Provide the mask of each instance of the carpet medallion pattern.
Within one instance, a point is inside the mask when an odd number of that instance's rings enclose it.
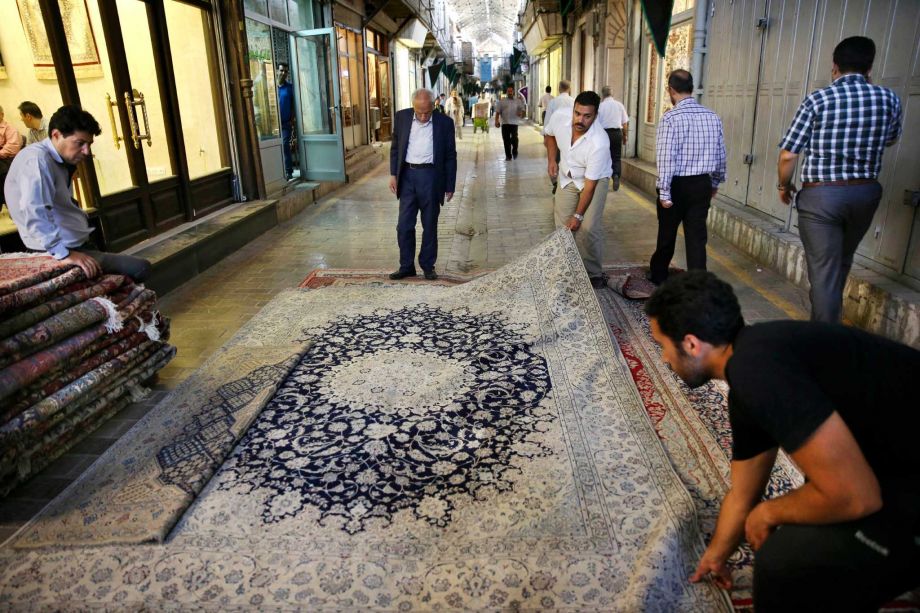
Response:
[[[570,232],[561,229],[522,258],[491,274],[454,287],[415,284],[329,287],[281,292],[174,398],[159,405],[135,439],[167,431],[173,439],[188,436],[186,412],[244,373],[247,356],[276,348],[259,366],[277,364],[293,355],[295,347],[309,343],[240,441],[161,544],[113,545],[122,528],[132,535],[161,534],[188,493],[126,469],[126,460],[149,468],[140,439],[117,445],[97,462],[102,468],[18,537],[32,549],[0,548],[0,608],[16,603],[22,608],[269,610],[526,610],[707,612],[731,610],[727,595],[709,583],[690,584],[687,580],[703,550],[696,509],[653,428],[624,358],[614,345]],[[108,505],[136,484],[155,488],[170,516]],[[110,517],[98,546],[54,547],[57,537],[76,532],[91,538],[86,512]]]
[[[399,309],[378,309],[370,313],[339,319],[326,326],[306,332],[314,343],[241,442],[241,449],[225,468],[220,488],[247,494],[262,488],[270,492],[261,515],[267,523],[298,515],[308,503],[321,510],[321,523],[335,516],[348,533],[363,531],[367,520],[376,517],[390,522],[398,509],[411,508],[416,517],[442,527],[450,521],[454,495],[460,491],[474,497],[481,488],[512,489],[505,475],[512,457],[549,455],[549,447],[529,437],[555,416],[542,402],[552,386],[545,360],[531,349],[515,325],[496,314],[473,315],[465,306],[451,311],[422,304]]]

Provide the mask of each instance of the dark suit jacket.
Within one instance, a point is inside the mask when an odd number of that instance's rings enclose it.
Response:
[[[433,161],[435,168],[435,192],[439,203],[443,204],[445,193],[455,193],[457,162],[454,122],[444,114],[433,113],[431,121],[433,122]],[[401,193],[404,171],[407,167],[405,161],[414,112],[411,107],[397,112],[395,117],[390,158],[390,174],[397,177],[397,198]]]

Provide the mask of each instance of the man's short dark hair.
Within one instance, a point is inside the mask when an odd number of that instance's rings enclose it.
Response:
[[[574,104],[584,106],[593,106],[596,114],[599,107],[601,100],[599,95],[593,91],[582,91],[575,99]]]
[[[547,93],[551,93],[552,89],[552,87],[548,85],[548,86],[545,87],[545,92]]]
[[[42,113],[39,107],[36,103],[29,101],[24,101],[18,106],[18,110],[24,115],[27,114],[39,119],[43,117]]]
[[[872,39],[860,36],[854,36],[842,40],[835,48],[833,52],[833,61],[842,73],[856,72],[865,75],[871,70],[875,58],[876,48]]]
[[[668,86],[677,93],[686,94],[692,94],[694,87],[693,79],[690,72],[682,69],[678,69],[670,72],[668,79]]]
[[[52,131],[57,130],[65,137],[72,135],[75,131],[82,131],[97,136],[101,133],[101,129],[98,123],[91,114],[80,107],[76,105],[66,105],[59,108],[52,116],[48,125],[49,136]]]
[[[661,331],[679,346],[687,334],[693,334],[701,340],[716,346],[731,344],[745,324],[737,298],[731,286],[709,271],[689,271],[672,276],[657,289],[644,306],[647,316],[655,318]]]

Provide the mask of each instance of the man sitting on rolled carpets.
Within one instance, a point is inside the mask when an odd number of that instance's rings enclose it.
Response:
[[[690,271],[667,279],[645,304],[654,338],[661,345],[663,360],[692,388],[715,378],[729,382],[728,408],[732,434],[731,488],[722,502],[716,530],[690,581],[696,582],[708,577],[727,590],[733,582],[726,563],[744,537],[755,551],[752,603],[758,613],[778,611],[875,611],[888,600],[920,585],[920,455],[916,450],[920,419],[915,392],[909,382],[920,372],[920,351],[854,328],[818,322],[776,321],[746,327],[733,288],[707,271]],[[780,497],[762,500],[779,447],[788,452],[807,478],[804,485]]]
[[[91,236],[92,231],[85,213],[73,197],[72,178],[76,166],[89,156],[94,137],[102,133],[99,125],[92,115],[75,105],[66,105],[58,109],[51,118],[48,126],[49,138],[28,146],[17,155],[10,168],[5,185],[7,203],[11,217],[17,227],[22,242],[31,251],[46,252],[54,258],[80,267],[89,279],[103,273],[128,275],[138,282],[150,275],[150,263],[142,258],[99,251]]]

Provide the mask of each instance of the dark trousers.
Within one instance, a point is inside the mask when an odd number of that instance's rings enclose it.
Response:
[[[621,170],[622,130],[617,128],[605,129],[610,142],[610,150],[612,162],[612,176],[621,176]]]
[[[281,128],[282,150],[285,178],[290,178],[293,173],[292,152],[290,144],[292,136],[292,130],[290,126]]]
[[[875,612],[881,606],[905,592],[920,586],[920,544],[914,542],[916,528],[912,528],[909,515],[883,511],[853,522],[825,525],[789,525],[780,527],[770,535],[755,555],[753,585],[753,603],[757,613],[834,611],[839,612]]]
[[[516,157],[518,153],[518,146],[519,142],[518,137],[518,125],[502,124],[501,129],[504,148],[506,158]]]
[[[415,271],[416,222],[420,212],[423,230],[421,247],[418,258],[419,264],[424,271],[434,270],[437,254],[437,224],[440,207],[440,198],[444,195],[435,193],[435,168],[415,169],[406,167],[399,202],[399,217],[397,227],[397,236],[400,253],[400,271]]]
[[[882,194],[882,187],[877,182],[858,185],[840,186],[819,186],[802,189],[796,200],[800,235],[803,243],[810,284],[811,320],[836,323],[840,321],[844,286],[851,267],[856,249],[870,226]]]
[[[668,269],[674,253],[679,225],[683,224],[686,249],[687,269],[706,270],[707,217],[711,199],[711,179],[709,174],[691,176],[673,177],[671,184],[672,207],[667,209],[662,206],[659,199],[657,203],[658,231],[656,250],[651,259],[650,266],[651,280],[658,285],[668,277]]]
[[[103,274],[114,274],[125,275],[138,282],[143,281],[148,278],[152,270],[151,263],[147,260],[139,257],[123,254],[100,251],[94,239],[90,239],[78,247],[70,248],[70,251],[76,251],[91,256],[99,265]],[[37,253],[42,251],[27,248],[27,251]]]

